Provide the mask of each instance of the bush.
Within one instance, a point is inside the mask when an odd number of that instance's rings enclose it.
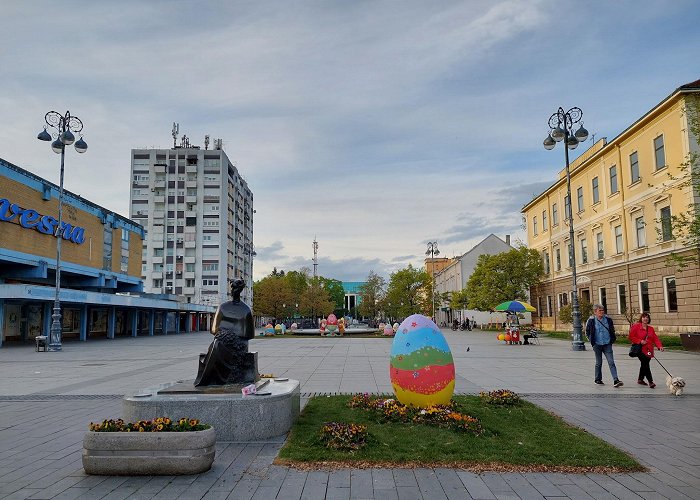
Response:
[[[164,417],[159,417],[152,420],[142,420],[132,423],[125,423],[122,419],[112,420],[105,420],[101,423],[89,423],[89,430],[95,432],[180,432],[199,431],[209,429],[210,425],[202,424],[196,419],[180,418],[175,424],[170,418]]]
[[[589,318],[593,313],[593,307],[591,303],[584,299],[579,299],[579,305],[580,317],[582,325],[584,325],[587,318]],[[572,324],[573,320],[572,309],[572,304],[567,304],[566,306],[562,306],[559,310],[559,319],[564,323]]]

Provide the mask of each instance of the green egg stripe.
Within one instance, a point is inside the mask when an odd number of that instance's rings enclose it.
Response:
[[[453,358],[450,352],[443,351],[430,347],[426,347],[408,354],[403,354],[392,356],[390,362],[391,366],[401,369],[407,370],[411,370],[422,367],[426,365],[436,365],[441,366],[448,365],[453,363]]]

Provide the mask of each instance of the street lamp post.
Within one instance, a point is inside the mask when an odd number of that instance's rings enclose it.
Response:
[[[431,288],[432,310],[432,318],[434,322],[436,320],[435,315],[435,267],[434,256],[440,254],[437,241],[432,241],[427,243],[427,248],[426,255],[431,255],[432,284]]]
[[[572,269],[573,289],[572,305],[573,327],[573,333],[572,350],[577,351],[585,351],[585,345],[582,338],[582,329],[578,297],[577,282],[575,249],[573,215],[573,209],[571,195],[571,184],[568,149],[572,150],[588,138],[588,132],[583,126],[581,108],[574,107],[565,112],[561,107],[550,116],[548,123],[550,131],[543,143],[545,149],[550,150],[554,148],[557,142],[564,141],[566,168],[568,209],[569,235],[570,244],[569,251],[569,258]],[[573,133],[573,128],[576,123],[580,123],[578,130]]]
[[[54,140],[51,145],[53,151],[61,156],[58,207],[58,216],[54,232],[57,241],[56,248],[55,295],[48,349],[50,351],[62,351],[61,337],[62,331],[60,301],[59,297],[60,291],[60,280],[61,244],[64,234],[64,230],[62,218],[62,209],[64,189],[64,172],[65,146],[75,143],[75,148],[78,153],[85,153],[88,147],[81,135],[76,143],[74,133],[80,134],[83,128],[83,122],[77,117],[72,115],[67,110],[64,116],[54,111],[49,111],[45,116],[45,123],[44,130],[38,134],[37,139],[44,141]],[[57,132],[52,135],[47,131],[47,127],[55,128]]]

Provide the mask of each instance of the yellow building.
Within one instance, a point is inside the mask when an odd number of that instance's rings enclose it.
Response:
[[[685,254],[692,252],[673,234],[672,219],[700,202],[688,182],[689,172],[680,168],[692,152],[698,153],[698,139],[690,130],[686,112],[687,99],[700,95],[700,80],[680,87],[610,142],[602,138],[570,164],[577,285],[580,298],[603,305],[621,330],[626,331],[627,325],[625,314],[638,317],[639,311],[649,311],[656,330],[664,333],[700,331],[700,272],[696,263],[682,270],[668,261],[671,252]],[[541,284],[531,290],[531,298],[541,317],[543,329],[569,328],[558,319],[559,308],[570,303],[573,284],[568,248],[571,243],[569,234],[566,172],[562,169],[556,182],[522,209],[527,225],[528,246],[541,252],[546,275]]]

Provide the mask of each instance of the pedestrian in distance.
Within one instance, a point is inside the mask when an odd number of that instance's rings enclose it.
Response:
[[[613,380],[614,387],[620,387],[624,385],[622,381],[619,380],[614,359],[612,347],[616,340],[614,325],[612,319],[605,315],[605,310],[603,306],[599,304],[595,304],[593,308],[594,314],[587,319],[585,330],[587,336],[591,343],[595,356],[595,366],[594,383],[600,385],[604,385],[602,378],[602,356],[605,355]]]
[[[654,355],[654,345],[661,351],[664,350],[661,342],[650,323],[651,319],[649,313],[643,312],[640,316],[638,321],[631,326],[629,333],[629,339],[632,344],[641,344],[641,352],[636,356],[640,361],[640,368],[637,383],[641,385],[647,385],[643,378],[648,380],[648,386],[653,389],[657,386],[653,381],[653,377],[650,368],[650,362]]]

